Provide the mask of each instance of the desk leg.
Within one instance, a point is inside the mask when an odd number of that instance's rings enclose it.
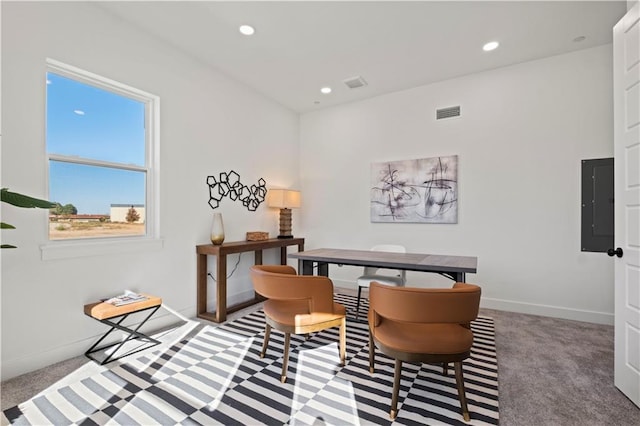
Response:
[[[313,265],[311,262],[311,270],[308,274],[304,272],[303,264],[303,260],[298,260],[298,274],[309,275],[313,274]],[[298,251],[299,253],[304,251],[304,242],[298,244]],[[285,263],[286,265],[286,261],[285,259]]]
[[[226,281],[227,269],[227,256],[221,254],[217,256],[217,273],[216,306],[216,322],[220,323],[226,321],[227,305],[227,285]]]
[[[302,275],[314,275],[314,261],[310,260],[299,260],[298,268],[302,271]],[[317,275],[322,276],[328,276],[328,262],[317,262]]]
[[[326,262],[318,262],[317,265],[317,275],[322,276],[328,276],[328,272],[329,270],[328,265],[330,265]]]
[[[262,265],[263,263],[263,254],[262,250],[256,250],[254,253],[254,265]],[[253,294],[254,300],[265,300],[259,294],[255,292],[255,289]]]
[[[203,254],[198,254],[197,257],[197,313],[198,315],[206,313],[207,309],[207,256]]]
[[[287,248],[288,247],[284,246],[280,248],[280,264],[283,265],[287,265]]]
[[[298,263],[298,270],[301,271],[302,275],[313,275],[313,261],[307,260],[299,260]]]
[[[456,273],[455,274],[455,278],[456,282],[466,282],[465,273],[463,272],[458,272]]]

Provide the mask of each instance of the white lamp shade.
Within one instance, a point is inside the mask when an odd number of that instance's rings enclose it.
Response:
[[[268,206],[276,208],[299,208],[301,204],[301,198],[300,191],[291,190],[283,189],[270,189],[268,192]]]

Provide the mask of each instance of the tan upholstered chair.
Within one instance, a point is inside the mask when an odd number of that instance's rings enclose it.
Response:
[[[392,270],[373,267],[364,267],[364,271],[363,275],[357,278],[358,291],[356,309],[356,320],[360,319],[359,318],[361,294],[363,288],[369,288],[371,282],[376,282],[391,286],[404,286],[406,281],[406,271],[402,270]],[[397,253],[406,253],[405,247],[400,245],[382,244],[384,245],[376,245],[371,248],[371,251],[377,251]]]
[[[374,373],[375,353],[375,346],[384,354],[395,359],[395,371],[390,414],[391,420],[396,418],[399,387],[403,361],[410,362],[443,363],[445,376],[447,373],[447,363],[454,362],[458,394],[464,420],[470,420],[466,399],[462,367],[462,361],[469,357],[473,341],[473,334],[470,328],[470,322],[477,318],[481,293],[480,287],[470,284],[456,283],[449,289],[399,287],[390,287],[373,282],[370,287],[369,301],[370,305],[368,317],[370,332],[370,372]]]
[[[264,303],[264,310],[266,322],[264,343],[262,348],[261,357],[265,355],[269,340],[271,329],[274,328],[285,333],[283,364],[281,379],[283,384],[286,380],[290,334],[306,334],[338,326],[339,330],[339,353],[341,365],[345,363],[346,329],[346,314],[344,306],[333,301],[333,283],[328,277],[320,276],[297,275],[294,268],[284,265],[256,265],[251,268],[250,272],[255,291],[268,299]]]

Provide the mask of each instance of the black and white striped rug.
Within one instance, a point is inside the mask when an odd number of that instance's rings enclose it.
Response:
[[[171,346],[108,365],[108,369],[70,383],[54,387],[19,405],[4,411],[5,419],[14,424],[53,425],[79,424],[88,425],[118,424],[129,425],[219,424],[230,425],[330,424],[334,425],[363,424],[390,424],[389,411],[395,362],[380,353],[376,353],[376,371],[372,376],[368,370],[368,331],[366,322],[355,322],[350,314],[347,329],[347,362],[343,368],[338,365],[338,328],[313,334],[309,340],[292,335],[287,383],[280,383],[284,337],[280,332],[273,331],[265,359],[259,358],[264,330],[264,316],[261,310],[217,327],[199,324]],[[448,377],[443,376],[441,366],[404,363],[399,402],[399,412],[394,424],[465,425],[498,424],[498,386],[493,319],[481,316],[471,325],[475,336],[471,357],[463,363],[471,423],[463,423],[452,368]],[[347,306],[351,314],[355,305],[355,297],[336,295],[336,299]]]

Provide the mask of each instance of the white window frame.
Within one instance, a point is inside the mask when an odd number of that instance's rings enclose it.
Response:
[[[141,236],[125,236],[101,237],[67,240],[49,240],[48,216],[47,218],[46,237],[47,243],[41,246],[42,259],[47,260],[118,253],[133,251],[143,251],[162,248],[163,242],[160,236],[159,197],[159,161],[160,131],[159,127],[160,109],[160,100],[158,96],[149,93],[47,57],[46,64],[46,73],[50,72],[136,100],[145,104],[145,166],[126,165],[56,154],[46,152],[47,192],[49,188],[49,161],[60,161],[97,166],[107,166],[124,170],[141,171],[146,173],[145,186],[146,233]]]

